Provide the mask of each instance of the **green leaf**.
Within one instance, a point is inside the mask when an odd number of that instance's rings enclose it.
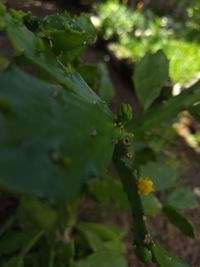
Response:
[[[13,253],[20,249],[24,242],[25,238],[25,234],[23,232],[19,231],[11,231],[11,230],[7,232],[1,237],[0,244],[0,255],[9,254]]]
[[[165,200],[165,204],[172,207],[179,209],[189,209],[196,208],[198,205],[197,201],[194,194],[193,193],[189,188],[185,187],[180,187],[182,188],[178,188],[167,196]]]
[[[38,38],[22,24],[17,23],[8,16],[6,27],[6,33],[8,37],[15,49],[17,54],[25,56],[31,63],[35,65],[49,75],[49,80],[53,80],[63,85],[66,89],[71,90],[80,96],[86,101],[100,105],[102,109],[106,110],[109,112],[106,106],[102,101],[94,92],[85,82],[80,75],[80,74],[75,71],[69,71],[61,62],[57,60],[50,47],[46,42]],[[43,43],[43,50],[41,53],[41,40]],[[37,46],[39,42],[39,47]]]
[[[74,20],[71,19],[65,15],[50,15],[45,18],[44,23],[44,28],[45,34],[52,42],[54,47],[60,51],[60,50],[64,51],[68,51],[74,49],[80,48],[82,50],[85,48],[87,43],[91,43],[94,39],[96,35],[96,31],[88,16],[86,14],[82,14],[81,16]],[[46,32],[45,30],[46,27]]]
[[[99,71],[100,71],[99,88],[99,93],[100,97],[108,103],[111,101],[115,94],[114,88],[112,82],[110,78],[108,69],[106,64],[102,62],[98,64]]]
[[[9,60],[6,58],[0,55],[0,71],[2,71],[6,69],[9,65]]]
[[[183,215],[177,210],[172,207],[168,206],[164,206],[163,210],[166,215],[171,222],[172,223],[185,235],[193,238],[194,236],[195,238],[194,228],[193,224]]]
[[[34,197],[23,197],[20,204],[20,210],[24,215],[26,220],[32,223],[34,226],[40,228],[38,229],[50,230],[54,227],[57,220],[57,214],[55,210],[53,208],[49,207],[43,203],[38,199]]]
[[[92,64],[84,64],[86,63],[79,65],[77,68],[77,70],[81,75],[87,83],[87,84],[92,87],[90,88],[96,89],[97,85],[98,71],[98,67],[96,65]]]
[[[0,187],[20,193],[29,193],[36,196],[53,198],[63,200],[67,200],[72,198],[79,194],[83,185],[88,178],[100,176],[102,172],[106,169],[111,159],[114,145],[112,141],[117,135],[118,131],[113,122],[113,118],[107,112],[103,110],[95,103],[90,103],[86,101],[72,92],[68,92],[59,87],[56,87],[32,77],[15,68],[9,70],[0,74],[0,99],[2,99],[4,104],[2,110],[0,100],[0,168],[1,172],[0,179]],[[5,110],[5,102],[7,105]]]
[[[160,94],[162,87],[167,80],[168,79],[169,69],[169,62],[164,53],[160,50],[159,51],[153,54],[151,53],[147,53],[144,57],[136,66],[133,78],[135,86],[136,93],[139,101],[142,106],[145,110],[149,108],[149,107],[153,102]]]
[[[124,251],[124,246],[122,240],[123,235],[124,237],[124,232],[123,232],[119,229],[117,227],[113,227],[106,225],[94,223],[90,223],[82,222],[84,223],[79,223],[76,227],[76,228],[81,235],[85,240],[93,251],[94,252],[105,249],[108,249],[116,251],[123,253]]]
[[[150,216],[154,216],[158,214],[160,212],[161,208],[161,204],[158,200],[153,194],[149,194],[148,196],[141,196],[141,198],[144,210],[145,215]]]
[[[160,267],[191,267],[191,266],[183,262],[176,257],[171,255],[163,249],[158,245],[152,245],[151,249],[155,259],[154,260],[158,265]]]
[[[128,266],[123,256],[120,254],[114,251],[110,250],[104,250],[95,253],[82,260],[75,262],[76,263],[72,266],[75,267],[87,267],[91,266],[100,267],[112,267],[110,266],[117,267],[128,267]]]
[[[161,190],[169,188],[173,186],[178,178],[177,176],[169,166],[160,162],[150,162],[145,165],[142,165],[140,168],[140,176],[143,177],[150,177],[152,180],[154,184],[154,188],[157,190]]]
[[[113,178],[113,177],[106,176],[99,179],[95,179],[91,180],[88,184],[88,189],[89,193],[95,200],[104,205],[115,205],[121,209],[126,211],[130,213],[130,205],[126,194],[124,190],[123,189],[122,185],[119,180]]]
[[[168,127],[170,122],[171,124],[172,120],[174,120],[181,111],[187,110],[193,105],[199,101],[200,97],[200,81],[199,81],[186,90],[182,90],[182,91],[179,95],[175,96],[164,102],[160,105],[137,117],[137,119],[133,121],[129,128],[128,127],[129,131],[133,132],[139,136],[145,132],[160,126],[160,125],[164,125]]]

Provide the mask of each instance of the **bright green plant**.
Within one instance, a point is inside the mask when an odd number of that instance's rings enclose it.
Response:
[[[102,202],[111,197],[124,205],[133,217],[134,248],[136,254],[141,261],[148,264],[152,261],[162,267],[185,267],[189,266],[162,249],[153,238],[148,228],[146,215],[156,214],[162,207],[169,219],[186,235],[194,236],[193,225],[181,214],[180,209],[196,207],[196,202],[188,188],[178,189],[169,195],[162,206],[151,192],[170,187],[176,181],[167,166],[152,162],[143,166],[134,154],[133,142],[138,142],[138,137],[154,127],[176,117],[179,111],[191,107],[200,97],[200,87],[198,83],[175,98],[171,98],[163,105],[156,108],[151,108],[137,119],[132,119],[132,110],[129,104],[123,104],[114,116],[104,101],[109,101],[113,94],[105,64],[100,64],[97,69],[80,60],[80,54],[95,40],[96,32],[88,17],[84,14],[74,19],[67,14],[51,15],[41,20],[28,13],[13,10],[7,11],[2,4],[0,10],[1,31],[13,48],[12,55],[9,59],[1,55],[0,92],[0,188],[18,198],[20,202],[15,215],[4,222],[0,230],[0,264],[4,267],[39,267],[43,266],[54,267],[84,267],[88,266],[105,267],[113,266],[126,267],[127,263],[123,256],[124,248],[122,241],[124,230],[92,222],[78,222],[77,214],[79,202],[85,187],[99,199],[98,190],[102,196]],[[152,72],[157,71],[157,65],[164,64],[164,73],[159,81],[154,83],[154,74],[147,75],[149,86],[138,83],[139,79],[149,60],[155,60],[155,55],[141,63],[136,73],[137,89],[141,89],[139,100],[146,111],[158,96],[167,75],[167,62],[162,51],[156,55],[157,64],[152,63]],[[101,179],[112,159],[120,176],[121,184],[112,178]],[[77,70],[93,85],[95,80],[90,78],[90,71],[99,77],[97,89],[103,100],[89,87]],[[165,173],[169,173],[164,184],[160,178]],[[108,95],[104,87],[111,88]],[[153,91],[149,97],[149,88]],[[108,182],[116,186],[108,186]],[[188,200],[186,204],[183,194]],[[103,189],[101,183],[105,183]]]
[[[190,8],[191,18],[182,23],[173,19],[168,16],[159,17],[154,14],[148,9],[140,11],[136,10],[133,11],[126,6],[116,2],[112,3],[107,2],[100,5],[97,9],[97,13],[100,20],[99,33],[105,39],[109,39],[113,41],[109,46],[110,50],[115,53],[118,58],[124,59],[128,59],[129,61],[136,62],[142,58],[148,51],[155,52],[161,49],[165,52],[170,61],[169,63],[170,67],[169,70],[172,81],[176,83],[184,84],[192,80],[199,73],[200,65],[200,61],[198,60],[200,52],[199,45],[199,40],[198,23],[191,22],[198,18],[198,9],[199,3],[198,3]],[[120,22],[125,19],[127,26]],[[114,36],[116,38],[112,40]]]

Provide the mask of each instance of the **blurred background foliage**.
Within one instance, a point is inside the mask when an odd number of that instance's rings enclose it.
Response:
[[[99,30],[99,35],[104,39],[109,41],[109,49],[114,52],[117,57],[121,59],[127,59],[130,61],[135,62],[144,56],[147,51],[155,52],[161,49],[165,52],[170,62],[170,76],[173,82],[183,84],[196,77],[200,68],[200,64],[199,29],[199,23],[200,17],[199,13],[200,5],[200,1],[162,1],[111,1],[97,2],[93,5],[94,13],[92,20]],[[86,5],[86,1],[82,1],[82,4]]]

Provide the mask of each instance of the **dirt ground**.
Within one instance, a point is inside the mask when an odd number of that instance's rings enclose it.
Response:
[[[194,240],[184,237],[162,214],[150,221],[153,237],[162,244],[166,248],[193,266],[200,267],[200,208],[187,212],[189,217],[194,223],[196,227],[196,239]],[[197,198],[199,205],[200,203],[200,154],[198,153],[188,145],[182,137],[177,138],[178,145],[177,154],[179,159],[187,159],[187,165],[184,173],[182,176],[182,182],[192,188]],[[114,111],[121,102],[129,103],[133,106],[133,110],[137,113],[139,110],[138,104],[133,94],[132,87],[130,80],[127,80],[125,73],[121,72],[110,63],[109,64],[109,70],[117,95],[113,100],[111,104],[111,107]],[[43,16],[47,14],[53,13],[61,11],[61,8],[53,2],[45,1],[43,2],[35,0],[7,0],[8,7],[29,11],[30,9],[34,15]],[[126,253],[130,267],[141,267],[145,265],[139,263],[134,254],[132,249],[131,222],[130,218],[125,214],[114,212],[112,215],[112,219],[102,215],[102,219],[106,222],[106,220],[116,222],[128,229],[128,234],[126,238],[127,251]],[[99,59],[102,60],[105,56],[101,51],[91,50],[86,55],[87,60],[90,62],[95,62]],[[88,215],[94,208],[94,204],[86,203],[87,211]],[[6,196],[0,196],[0,202],[2,203],[6,200]],[[13,209],[13,203],[11,200],[11,206],[8,201],[8,209]],[[0,205],[0,214],[4,213],[3,209]]]

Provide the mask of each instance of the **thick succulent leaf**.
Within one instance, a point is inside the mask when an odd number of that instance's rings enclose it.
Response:
[[[44,71],[53,79],[59,83],[63,85],[69,90],[73,91],[89,102],[97,102],[103,109],[107,109],[99,97],[89,87],[82,78],[76,71],[68,71],[65,66],[58,62],[47,44],[43,40],[38,38],[22,24],[13,20],[12,18],[8,17],[6,27],[6,32],[9,39],[13,45],[17,53],[22,54],[35,65]]]
[[[150,177],[152,180],[154,184],[155,189],[157,190],[161,190],[169,188],[173,186],[178,178],[177,176],[169,166],[163,163],[159,162],[150,162],[145,165],[142,165],[140,169],[140,176],[143,177]]]
[[[10,69],[10,70],[0,74],[0,144],[1,148],[0,155],[0,187],[18,192],[30,193],[37,196],[50,197],[60,199],[68,199],[73,197],[80,192],[81,187],[88,178],[98,176],[107,166],[111,158],[113,150],[113,141],[117,130],[110,115],[94,103],[90,103],[86,101],[72,92],[67,92],[60,87],[56,87],[32,77],[15,68]]]
[[[176,257],[171,255],[158,245],[152,245],[152,247],[151,249],[153,253],[155,259],[154,260],[158,265],[160,267],[191,267],[191,266],[183,262]]]
[[[95,253],[82,260],[79,261],[74,263],[73,267],[87,267],[91,266],[100,267],[109,267],[113,266],[118,267],[126,267],[128,266],[124,258],[120,253],[110,250],[104,250]]]
[[[94,40],[94,39],[96,35],[96,30],[90,20],[88,16],[84,14],[83,14],[75,20],[70,19],[70,18],[65,15],[50,15],[45,18],[44,23],[44,29],[47,28],[47,32],[46,33],[47,37],[51,40],[56,49],[64,51],[68,51],[75,48],[85,48],[87,42],[89,43]]]
[[[165,200],[166,205],[179,209],[189,209],[196,208],[198,205],[197,201],[194,194],[193,193],[189,188],[185,187],[183,187],[176,189],[176,190],[169,194]]]
[[[182,233],[186,235],[186,236],[193,237],[195,236],[194,229],[194,227],[191,221],[188,219],[182,214],[177,210],[172,207],[168,206],[164,206],[163,210],[166,215],[171,222],[172,223],[178,228],[180,229]]]
[[[153,54],[151,53],[147,53],[144,57],[136,66],[133,79],[134,79],[135,88],[138,99],[143,108],[146,110],[153,102],[159,95],[163,85],[167,81],[168,77],[169,68],[169,64],[168,60],[165,55],[160,49],[159,51]]]
[[[142,196],[141,198],[142,202],[145,215],[150,216],[155,216],[160,212],[161,208],[161,204],[157,198],[152,194],[147,195],[149,196]]]

